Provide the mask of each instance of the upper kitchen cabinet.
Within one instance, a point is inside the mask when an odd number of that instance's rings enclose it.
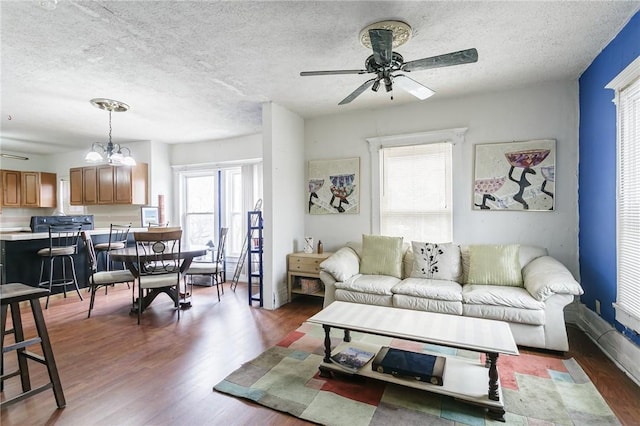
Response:
[[[24,207],[46,207],[55,208],[57,205],[57,181],[55,173],[35,172],[21,172],[21,205]]]
[[[21,171],[1,170],[2,178],[2,206],[7,207],[20,207],[21,187]]]
[[[24,171],[20,171],[2,170],[2,206],[7,207],[25,207],[29,208],[48,207],[55,208],[57,205],[57,183],[56,174],[52,173]]]
[[[148,204],[148,164],[140,163],[133,167],[123,166],[114,166],[106,165],[75,168],[70,169],[70,205],[92,205],[99,204],[106,205],[119,204],[142,205]]]

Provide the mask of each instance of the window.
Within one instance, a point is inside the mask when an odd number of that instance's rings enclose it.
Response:
[[[185,174],[183,182],[184,192],[184,207],[183,224],[187,240],[190,244],[199,245],[205,245],[209,242],[217,244],[216,236],[217,222],[216,214],[217,208],[217,183],[216,174],[212,171],[208,172],[204,172]]]
[[[617,208],[617,296],[614,305],[617,321],[637,332],[640,331],[640,275],[640,111],[640,58],[638,58],[605,87],[616,90],[615,101],[617,108],[617,187],[618,191]]]
[[[448,242],[452,240],[451,175],[451,143],[444,143],[385,148],[381,149],[382,165],[380,224],[381,235],[403,236],[406,242],[412,240],[421,241]]]
[[[452,129],[442,131],[368,139],[372,156],[372,164],[378,164],[379,168],[373,167],[372,174],[373,203],[372,208],[372,232],[392,236],[402,236],[405,242],[415,241],[448,242],[452,241],[452,144],[462,141],[466,129]]]
[[[217,245],[219,227],[229,227],[225,252],[227,261],[233,263],[239,256],[246,238],[246,212],[252,209],[255,204],[255,199],[262,197],[262,173],[261,164],[253,164],[205,167],[197,166],[175,167],[179,183],[180,203],[179,212],[181,225],[184,231],[185,239],[195,245],[206,245],[209,241]]]

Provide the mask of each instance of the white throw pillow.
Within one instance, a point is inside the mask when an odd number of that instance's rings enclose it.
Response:
[[[461,271],[460,247],[452,243],[444,243],[440,244],[436,243],[420,242],[412,241],[412,247],[414,259],[412,271],[410,276],[414,278],[422,278],[443,280],[458,281]]]

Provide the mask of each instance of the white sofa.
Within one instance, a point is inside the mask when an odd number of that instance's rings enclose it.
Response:
[[[324,307],[336,300],[393,307],[499,320],[509,323],[517,345],[560,351],[569,350],[563,308],[584,292],[565,266],[555,259],[549,256],[546,249],[525,245],[517,246],[516,260],[521,269],[522,285],[512,286],[467,283],[471,264],[470,254],[472,246],[455,246],[460,253],[447,267],[452,269],[454,279],[428,279],[412,276],[416,258],[410,244],[404,243],[400,277],[375,274],[361,274],[362,243],[349,242],[320,264],[320,277],[325,287]],[[475,246],[474,253],[478,253],[483,246]]]

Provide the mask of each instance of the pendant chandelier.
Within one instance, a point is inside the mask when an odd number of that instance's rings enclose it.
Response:
[[[126,166],[133,166],[137,164],[131,155],[130,149],[119,144],[112,143],[112,133],[111,116],[112,112],[124,112],[128,110],[129,106],[122,102],[110,99],[100,98],[90,99],[91,104],[98,108],[109,111],[109,139],[106,145],[96,142],[92,144],[91,149],[84,159],[88,162],[95,163],[100,163],[105,161],[109,164],[115,166],[125,165]]]

